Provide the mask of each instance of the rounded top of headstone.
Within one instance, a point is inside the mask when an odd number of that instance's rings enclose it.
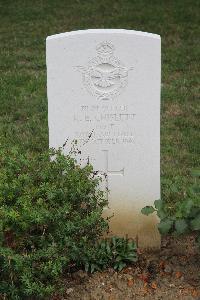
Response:
[[[81,35],[88,34],[123,34],[134,35],[143,37],[147,37],[151,38],[160,39],[160,36],[157,34],[150,33],[132,30],[122,29],[89,29],[85,30],[80,30],[62,33],[57,34],[53,35],[47,37],[47,40],[57,39],[59,38],[63,38],[71,36]]]

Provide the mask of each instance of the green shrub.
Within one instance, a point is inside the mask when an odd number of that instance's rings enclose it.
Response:
[[[116,236],[109,239],[103,239],[96,243],[95,247],[83,251],[83,255],[82,259],[86,270],[92,273],[97,270],[100,271],[106,268],[112,267],[116,270],[121,271],[128,263],[137,262],[137,249],[135,241],[130,239],[117,237]]]
[[[15,149],[9,150],[0,149],[0,294],[6,299],[30,299],[34,296],[38,299],[48,297],[54,290],[60,276],[72,262],[82,264],[83,249],[88,250],[108,228],[108,222],[102,218],[102,210],[108,204],[103,192],[98,189],[100,179],[94,175],[92,166],[88,165],[82,168],[78,165],[71,155],[65,156],[59,151],[52,150],[37,156],[24,155]]]
[[[160,219],[160,223],[158,224],[158,228],[161,234],[172,234],[179,235],[189,233],[196,233],[197,238],[197,242],[200,248],[200,188],[199,183],[200,171],[196,170],[192,172],[192,173],[195,178],[195,182],[187,191],[185,198],[181,201],[177,203],[173,211],[170,210],[165,202],[161,200],[157,200],[154,202],[154,206],[147,206],[142,209],[142,213],[146,215],[156,212]]]

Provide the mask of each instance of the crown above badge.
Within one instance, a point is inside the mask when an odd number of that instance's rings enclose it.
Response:
[[[113,55],[115,49],[112,43],[108,42],[109,41],[105,41],[99,44],[98,45],[96,48],[97,54],[100,56],[109,56]]]

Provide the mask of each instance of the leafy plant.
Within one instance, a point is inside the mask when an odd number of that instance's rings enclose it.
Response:
[[[84,262],[85,270],[92,273],[97,270],[99,271],[112,266],[116,270],[121,271],[128,263],[137,262],[137,249],[135,241],[128,239],[115,236],[109,239],[104,239],[96,243],[95,247],[90,249],[83,258]]]
[[[199,170],[195,170],[191,173],[195,178],[194,184],[189,188],[183,201],[177,203],[173,212],[173,213],[169,210],[167,206],[163,200],[157,200],[154,202],[154,206],[148,206],[144,207],[141,211],[143,214],[148,215],[155,211],[160,219],[160,223],[158,224],[158,228],[161,234],[168,234],[173,233],[178,235],[192,232],[196,232],[197,236],[197,242],[200,247],[200,188],[199,184],[200,172]]]
[[[88,165],[82,168],[78,165],[72,155],[65,156],[59,151],[51,150],[39,155],[33,156],[22,153],[16,149],[7,150],[0,148],[0,294],[6,299],[29,299],[33,296],[39,299],[49,295],[53,292],[60,275],[70,266],[71,262],[80,262],[84,250],[90,249],[99,238],[108,228],[108,222],[102,218],[102,210],[108,204],[103,192],[98,188],[100,179],[94,175],[92,166]]]

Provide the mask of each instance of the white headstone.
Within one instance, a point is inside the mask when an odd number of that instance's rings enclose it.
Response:
[[[141,208],[147,205],[152,205],[154,201],[160,198],[160,85],[161,63],[161,43],[159,35],[129,30],[115,30],[111,29],[101,30],[96,29],[70,32],[51,36],[47,38],[47,76],[48,98],[49,146],[56,148],[61,147],[69,138],[68,147],[73,139],[78,140],[81,147],[83,160],[89,158],[95,169],[107,174],[106,184],[108,189],[109,209],[105,212],[106,216],[114,213],[110,228],[114,235],[137,237],[140,247],[160,247],[160,237],[156,226],[157,220],[155,215],[147,217],[140,213]]]

